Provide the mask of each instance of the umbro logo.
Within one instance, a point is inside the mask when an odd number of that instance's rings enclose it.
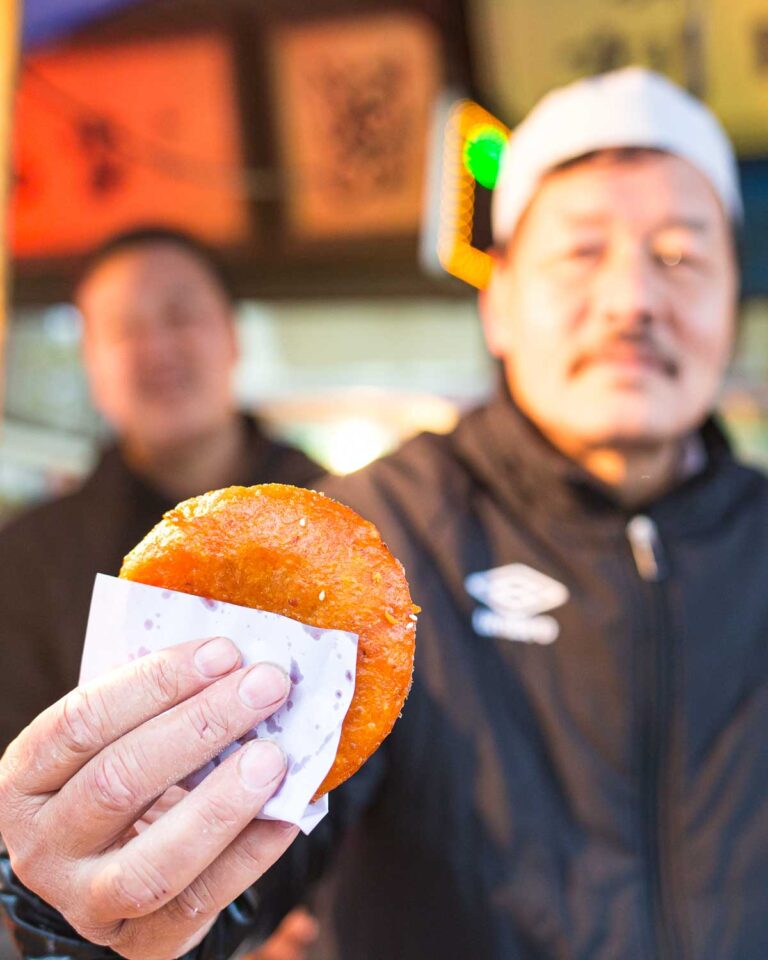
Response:
[[[498,637],[528,643],[549,644],[558,638],[560,629],[558,622],[546,613],[562,605],[569,599],[568,589],[562,584],[522,563],[515,563],[485,571],[470,574],[465,580],[465,586],[469,594],[485,606],[474,610],[472,621],[475,631],[481,636]]]

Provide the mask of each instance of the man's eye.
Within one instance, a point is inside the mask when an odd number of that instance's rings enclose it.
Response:
[[[670,250],[668,251],[660,251],[655,254],[656,261],[662,266],[670,268],[695,266],[695,257],[681,250]]]

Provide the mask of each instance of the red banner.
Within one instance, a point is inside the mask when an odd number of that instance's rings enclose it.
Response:
[[[164,223],[192,231],[213,244],[226,245],[243,240],[248,228],[246,199],[241,182],[242,152],[230,50],[224,37],[204,34],[92,47],[74,47],[29,58],[23,66],[15,119],[15,180],[10,217],[12,248],[18,257],[47,257],[80,253],[115,231],[144,222]]]

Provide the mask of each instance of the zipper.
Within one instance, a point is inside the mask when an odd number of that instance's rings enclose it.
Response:
[[[651,517],[637,514],[627,522],[626,532],[636,569],[641,581],[644,610],[650,611],[641,648],[642,663],[640,680],[643,685],[643,715],[641,733],[641,807],[643,838],[647,861],[647,898],[651,925],[652,955],[655,960],[670,960],[684,956],[674,920],[674,888],[666,862],[668,857],[666,808],[667,736],[672,709],[673,638],[671,633],[665,588],[668,568],[657,526]]]
[[[655,522],[649,517],[645,515],[636,515],[629,520],[626,530],[636,567],[641,579],[647,582],[658,583],[665,579],[666,570],[660,540]]]

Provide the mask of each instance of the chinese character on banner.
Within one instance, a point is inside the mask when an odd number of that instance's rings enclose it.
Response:
[[[27,58],[22,70],[16,104],[14,182],[10,214],[10,236],[14,255],[24,258],[65,256],[86,250],[109,234],[141,222],[163,222],[196,233],[213,244],[234,244],[248,233],[247,204],[238,177],[243,161],[230,51],[225,38],[211,32],[159,39],[67,48]]]
[[[686,83],[688,39],[687,0],[580,0],[576,6],[572,0],[548,0],[544,4],[527,0],[478,0],[477,27],[484,53],[478,66],[480,75],[497,94],[502,117],[508,122],[518,122],[538,100],[551,89],[586,75],[634,64],[641,64],[664,73],[679,82]]]

